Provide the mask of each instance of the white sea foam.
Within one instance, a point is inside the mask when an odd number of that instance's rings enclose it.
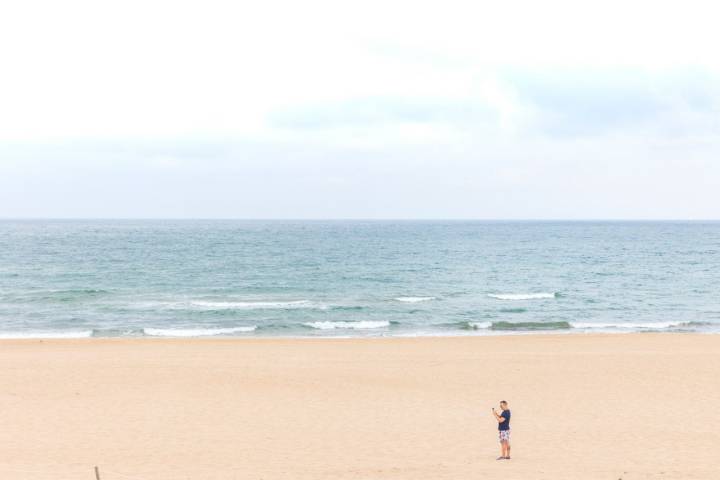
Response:
[[[353,329],[357,330],[364,329],[373,329],[389,327],[390,325],[390,321],[358,321],[354,322],[348,321],[318,321],[305,323],[303,325],[313,328],[322,330],[339,329]]]
[[[250,310],[255,309],[281,309],[304,308],[314,308],[325,309],[325,305],[314,303],[307,300],[283,301],[209,301],[197,300],[189,302],[191,306],[206,309],[246,309]]]
[[[681,326],[685,324],[685,322],[679,321],[666,321],[664,322],[585,322],[570,322],[570,324],[573,328],[592,329],[594,328],[599,329],[664,329]]]
[[[144,328],[145,334],[149,336],[174,337],[192,337],[209,336],[228,335],[236,333],[245,333],[254,331],[257,327],[255,326],[241,326],[243,327],[221,328],[214,328],[176,329]]]
[[[327,305],[306,300],[274,301],[231,301],[225,300],[221,301],[209,300],[189,300],[185,301],[145,301],[132,303],[128,308],[144,310],[153,310],[157,309],[166,310],[258,310],[283,309],[317,309],[324,310],[329,308]]]
[[[469,326],[474,329],[487,329],[491,327],[492,326],[492,322],[487,321],[485,322],[468,322]]]
[[[437,297],[427,296],[422,297],[420,296],[416,297],[410,296],[400,296],[402,297],[397,297],[393,299],[400,302],[413,303],[415,303],[429,301],[437,299],[435,298]]]
[[[554,298],[558,295],[555,293],[521,293],[519,294],[488,294],[488,298],[489,297],[501,300],[520,300],[543,299],[549,299]]]
[[[51,332],[46,331],[44,332],[0,332],[0,339],[61,339],[84,338],[88,338],[92,336],[92,330],[83,331],[65,332],[61,331]]]

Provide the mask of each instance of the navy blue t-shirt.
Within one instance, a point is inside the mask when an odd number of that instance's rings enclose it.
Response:
[[[504,410],[500,415],[502,416],[501,417],[505,418],[505,421],[501,422],[498,423],[498,430],[502,431],[511,429],[510,428],[510,422],[511,414],[510,410]]]

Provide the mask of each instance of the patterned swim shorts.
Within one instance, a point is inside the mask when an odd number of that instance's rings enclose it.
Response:
[[[502,442],[509,442],[510,440],[510,430],[500,430],[499,433],[499,441]]]

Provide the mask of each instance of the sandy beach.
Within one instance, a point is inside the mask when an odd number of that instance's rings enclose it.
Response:
[[[470,479],[708,479],[720,477],[720,336],[692,334],[630,334],[622,335],[544,335],[447,338],[333,339],[162,339],[5,340],[0,343],[0,477],[4,479],[94,479],[93,466],[98,464],[102,479]],[[497,461],[496,424],[489,409],[506,398],[513,412],[513,460]]]

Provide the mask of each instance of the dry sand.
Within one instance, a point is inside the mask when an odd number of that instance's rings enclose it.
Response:
[[[577,335],[388,339],[249,339],[173,340],[142,339],[34,340],[0,342],[0,480],[93,479],[92,465],[99,465],[102,480],[251,479],[691,479],[720,479],[720,335],[675,334]],[[497,461],[496,423],[489,409],[505,398],[513,410],[513,460]]]

